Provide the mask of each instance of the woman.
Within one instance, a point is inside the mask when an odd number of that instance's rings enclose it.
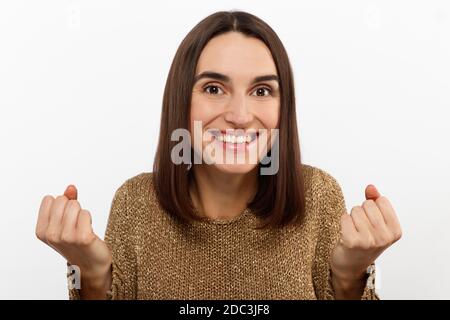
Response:
[[[287,53],[274,31],[262,20],[246,12],[231,11],[212,14],[200,22],[184,39],[175,56],[168,77],[164,94],[159,143],[152,173],[143,173],[129,179],[117,190],[113,199],[104,242],[92,231],[90,213],[80,207],[75,186],[69,186],[61,197],[47,196],[42,200],[36,230],[37,237],[62,254],[81,276],[81,288],[69,288],[70,299],[378,299],[374,286],[374,261],[384,250],[401,237],[400,225],[391,204],[370,184],[365,191],[367,200],[347,213],[342,193],[337,181],[324,171],[301,163],[297,130],[293,78]],[[180,136],[187,132],[192,139],[180,146]],[[223,161],[230,153],[234,161]]]

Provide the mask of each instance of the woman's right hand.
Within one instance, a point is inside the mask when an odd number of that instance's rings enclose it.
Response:
[[[43,198],[40,206],[36,228],[36,236],[42,241],[60,253],[67,261],[71,265],[75,265],[80,268],[81,284],[83,294],[86,298],[93,297],[104,297],[111,284],[111,268],[112,258],[111,253],[105,242],[98,237],[94,232],[92,228],[92,219],[89,211],[82,209],[77,199],[77,190],[74,185],[69,185],[63,195],[55,197],[48,195]]]

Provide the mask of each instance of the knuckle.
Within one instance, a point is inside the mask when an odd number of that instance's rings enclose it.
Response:
[[[85,232],[81,234],[80,234],[77,239],[77,244],[84,247],[90,245],[92,241],[92,238],[90,234]]]
[[[390,245],[395,242],[395,238],[393,234],[389,234],[384,237],[384,244],[386,245]]]
[[[61,235],[61,242],[65,244],[70,244],[74,242],[74,238],[73,233],[69,232],[63,232]]]
[[[373,248],[376,247],[376,242],[374,238],[369,236],[368,235],[361,243],[361,248],[365,250],[368,250]]]
[[[351,214],[355,214],[359,212],[360,212],[361,208],[362,210],[361,206],[353,206],[351,210]]]
[[[377,204],[385,204],[387,202],[387,198],[385,196],[381,196],[377,198],[376,201]]]
[[[381,240],[382,241],[376,241],[374,246],[373,248],[377,249],[381,249],[385,247],[385,243],[384,245],[385,242]]]
[[[80,209],[80,205],[78,201],[73,199],[69,200],[68,201],[67,206],[73,208],[71,207],[75,208]]]
[[[357,243],[356,239],[350,239],[348,240],[347,241],[346,246],[350,249],[354,249],[358,247],[358,241]]]
[[[46,240],[50,243],[53,244],[58,244],[60,241],[60,235],[55,231],[47,231],[45,235]]]
[[[370,236],[368,242],[370,247],[372,248],[376,247],[377,243],[376,239],[372,236]]]
[[[369,199],[367,200],[365,200],[362,205],[363,207],[367,208],[373,205],[374,201]]]
[[[395,231],[394,236],[394,241],[397,241],[401,239],[402,235],[402,231],[403,230],[399,229]]]
[[[387,239],[387,243],[390,245],[397,241],[398,239],[396,238],[396,234],[394,233],[390,233]]]
[[[36,228],[35,233],[36,236],[39,240],[44,241],[45,241],[45,232],[44,232],[38,228]]]
[[[53,196],[49,195],[45,195],[42,199],[42,201],[43,203],[53,201],[55,198]]]
[[[64,203],[68,201],[68,198],[67,197],[63,195],[60,195],[56,197],[55,201],[59,202],[63,202]]]
[[[380,249],[386,247],[386,246],[391,244],[391,237],[388,235],[384,235],[386,236],[381,236],[380,239],[375,242],[375,248]]]
[[[358,237],[352,236],[353,237],[349,237],[345,238],[345,240],[344,244],[347,248],[352,249],[357,249],[360,245],[360,241]]]

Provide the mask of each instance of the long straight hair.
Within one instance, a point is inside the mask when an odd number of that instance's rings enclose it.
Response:
[[[289,59],[282,42],[269,25],[254,15],[240,11],[221,11],[210,15],[198,23],[181,42],[171,65],[164,91],[159,139],[153,170],[154,185],[160,205],[169,213],[187,222],[200,219],[195,212],[189,192],[189,186],[192,176],[186,164],[174,164],[171,160],[171,151],[177,142],[171,140],[171,134],[175,129],[188,128],[192,92],[198,59],[205,45],[214,37],[227,32],[239,32],[245,35],[259,39],[269,48],[278,72],[280,89],[279,150],[279,163],[278,172],[273,175],[258,175],[258,191],[248,206],[254,213],[263,218],[261,228],[270,226],[281,227],[295,221],[302,221],[305,213],[305,199],[295,106],[294,82]]]

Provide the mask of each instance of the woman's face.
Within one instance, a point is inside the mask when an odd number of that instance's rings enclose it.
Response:
[[[271,144],[270,137],[275,135],[270,131],[277,128],[280,110],[280,96],[277,70],[270,52],[263,42],[258,39],[246,36],[237,32],[229,32],[215,37],[209,41],[203,50],[199,58],[196,71],[196,81],[193,87],[190,114],[190,132],[193,139],[194,150],[198,155],[202,154],[202,163],[212,163],[219,170],[230,173],[247,173],[256,167]],[[194,121],[201,121],[201,130],[195,130]],[[201,139],[201,143],[195,142],[197,136]]]

